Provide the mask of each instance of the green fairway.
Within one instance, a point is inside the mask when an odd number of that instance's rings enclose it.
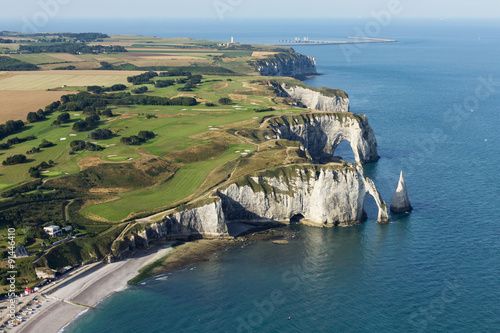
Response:
[[[218,166],[236,158],[240,158],[241,154],[234,153],[235,151],[254,150],[254,145],[238,145],[232,147],[219,157],[209,160],[190,164],[183,167],[177,172],[173,178],[162,184],[151,188],[134,191],[121,195],[119,200],[88,207],[84,210],[105,218],[111,221],[119,221],[125,218],[132,212],[137,212],[146,211],[161,207],[167,208],[181,201],[194,193],[199,189],[206,179],[210,172]]]

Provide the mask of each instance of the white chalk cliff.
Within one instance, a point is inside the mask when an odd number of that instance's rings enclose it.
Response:
[[[379,158],[377,151],[377,141],[374,132],[365,116],[359,115],[336,113],[310,113],[294,116],[285,116],[274,119],[269,122],[276,138],[281,139],[286,139],[292,141],[300,141],[307,150],[314,160],[326,160],[334,155],[335,150],[342,141],[346,140],[350,143],[357,163],[365,163],[377,161]]]
[[[391,211],[399,213],[404,212],[409,212],[413,209],[410,203],[409,196],[408,197],[407,187],[403,176],[403,172],[401,171],[400,177],[397,188],[391,199],[391,203],[390,208]]]
[[[192,237],[212,237],[229,236],[228,223],[249,222],[256,224],[279,223],[289,223],[294,220],[305,220],[309,224],[328,227],[354,225],[362,222],[364,215],[364,201],[367,194],[373,196],[378,207],[377,222],[382,223],[389,222],[387,206],[372,181],[364,176],[361,166],[347,166],[335,165],[311,166],[293,166],[280,168],[247,176],[243,181],[232,184],[218,191],[213,202],[163,217],[161,222],[151,224],[134,236],[131,247],[148,246],[150,242],[159,240],[186,239]]]
[[[272,171],[273,176],[265,172],[261,174],[247,177],[245,185],[239,184],[232,184],[219,192],[222,202],[226,220],[230,222],[237,222],[248,221],[259,222],[280,221],[289,222],[297,217],[315,225],[328,226],[351,225],[360,223],[363,219],[365,195],[369,194],[374,197],[379,209],[377,222],[388,222],[388,216],[387,207],[371,180],[365,178],[361,167],[315,166],[292,166]]]
[[[297,102],[301,104],[307,108],[314,110],[322,111],[339,112],[349,112],[349,97],[333,96],[328,96],[321,93],[321,92],[299,86],[289,86],[284,83],[281,86],[286,93]]]
[[[292,53],[280,53],[275,55],[275,56],[256,61],[255,70],[264,76],[277,76],[300,77],[317,74],[316,61],[313,57],[291,52]]]

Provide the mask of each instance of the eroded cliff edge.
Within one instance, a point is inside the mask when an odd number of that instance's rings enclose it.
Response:
[[[306,114],[273,118],[269,122],[276,138],[285,139],[292,141],[299,141],[307,149],[314,161],[334,161],[334,154],[336,149],[341,142],[345,140],[349,142],[354,153],[355,159],[357,163],[364,163],[375,162],[380,158],[377,151],[377,141],[374,132],[369,123],[366,116],[361,115],[338,113],[310,113]]]
[[[131,240],[133,247],[140,245],[146,246],[153,241],[195,237],[213,237],[230,236],[229,228],[230,224],[240,222],[257,224],[282,223],[286,224],[300,220],[306,224],[326,227],[355,225],[361,223],[365,215],[364,208],[364,201],[367,194],[372,195],[378,207],[377,221],[381,223],[389,222],[387,206],[372,181],[364,176],[361,166],[342,166],[336,165],[312,166],[291,166],[270,170],[247,176],[237,182],[233,183],[222,189],[219,189],[210,203],[165,216],[162,221],[148,225]]]
[[[210,193],[209,198],[195,203],[183,210],[167,214],[159,222],[143,224],[142,230],[136,233],[130,240],[130,247],[134,248],[140,244],[145,245],[158,240],[185,239],[201,237],[213,237],[236,236],[229,231],[235,223],[251,223],[255,225],[267,225],[299,221],[311,225],[326,227],[355,225],[361,223],[365,216],[364,203],[366,195],[372,195],[378,207],[377,222],[382,223],[388,222],[388,208],[373,182],[364,176],[361,164],[378,159],[375,135],[365,116],[348,113],[316,112],[269,118],[263,122],[257,132],[242,133],[253,137],[259,142],[260,150],[241,160],[240,167],[246,169],[245,173],[238,174]],[[351,164],[334,157],[335,149],[342,140],[350,140],[358,163]]]

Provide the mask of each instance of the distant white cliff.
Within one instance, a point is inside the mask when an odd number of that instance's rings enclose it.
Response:
[[[256,61],[255,70],[264,76],[277,76],[296,77],[300,77],[317,74],[316,63],[315,59],[312,57],[295,53],[280,53],[271,57]]]

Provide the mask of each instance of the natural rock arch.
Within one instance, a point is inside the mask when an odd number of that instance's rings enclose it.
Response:
[[[286,116],[273,119],[269,124],[274,133],[275,137],[279,139],[286,139],[292,141],[300,141],[314,160],[320,161],[332,156],[336,148],[341,142],[345,140],[349,141],[353,150],[356,162],[360,164],[377,161],[379,158],[377,151],[377,142],[373,131],[366,117],[362,116],[343,113],[312,113],[302,115],[287,117]]]

